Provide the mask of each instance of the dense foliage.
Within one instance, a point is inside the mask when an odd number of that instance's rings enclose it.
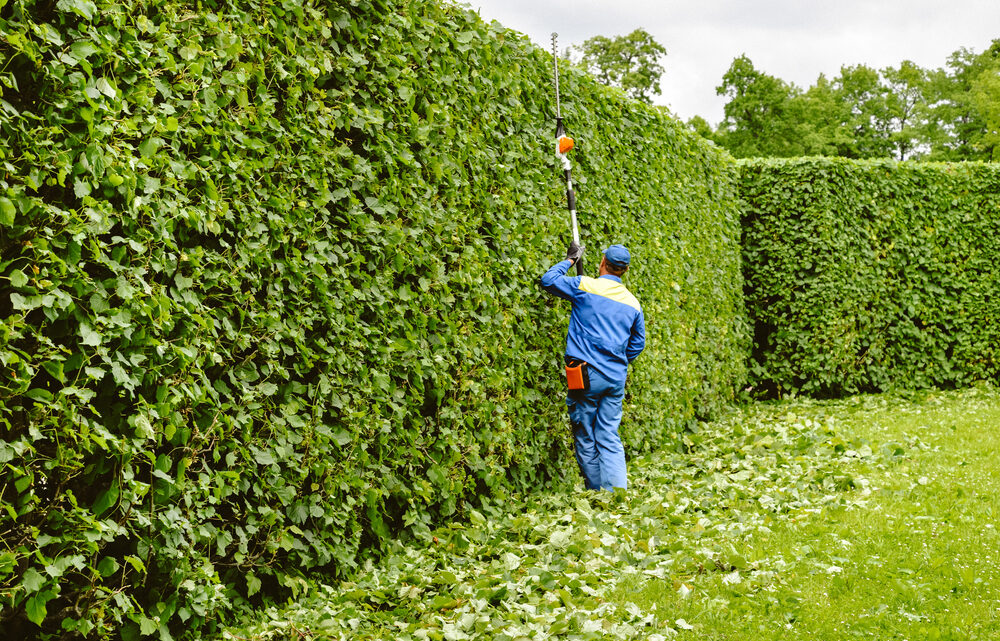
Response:
[[[691,124],[703,135],[716,141],[737,157],[791,157],[813,155],[871,158],[918,159],[937,161],[1000,161],[1000,38],[980,54],[964,48],[952,53],[944,67],[934,70],[922,68],[911,61],[903,61],[899,66],[876,69],[866,65],[844,66],[833,79],[820,74],[815,84],[804,90],[756,68],[746,55],[735,58],[716,91],[728,98],[723,121],[714,132],[704,119],[694,118]]]
[[[750,372],[752,384],[759,394],[804,393],[834,395],[898,388],[953,387],[979,379],[996,379],[1000,368],[1000,165],[975,163],[936,164],[832,159],[748,160],[742,163],[741,194],[745,201],[743,249],[747,304],[755,336]]]
[[[561,256],[569,231],[559,170],[552,155],[551,59],[515,34],[459,8],[426,0],[187,2],[178,1],[14,0],[0,3],[0,531],[0,627],[13,638],[42,633],[199,636],[238,602],[297,589],[307,571],[341,577],[404,530],[417,535],[496,492],[552,486],[572,477],[560,371],[567,307],[538,290],[537,277]],[[684,127],[575,71],[563,77],[563,111],[573,136],[583,236],[592,266],[601,246],[623,241],[636,259],[626,281],[645,307],[650,347],[634,367],[623,430],[630,451],[650,450],[732,398],[745,355],[734,162]]]

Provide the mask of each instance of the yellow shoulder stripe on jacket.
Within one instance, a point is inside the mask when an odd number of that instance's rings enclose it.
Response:
[[[610,279],[594,278],[583,276],[579,286],[581,290],[590,293],[601,296],[632,307],[637,310],[642,311],[638,301],[627,289],[623,284]]]

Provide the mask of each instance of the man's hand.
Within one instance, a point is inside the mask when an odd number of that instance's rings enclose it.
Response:
[[[584,247],[574,241],[568,246],[566,260],[571,261],[575,266],[584,254]]]

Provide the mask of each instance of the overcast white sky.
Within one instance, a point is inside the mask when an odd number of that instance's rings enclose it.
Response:
[[[963,47],[982,53],[1000,33],[1000,0],[672,0],[458,0],[477,10],[484,19],[497,21],[528,36],[534,42],[550,50],[551,32],[559,32],[559,51],[595,35],[624,35],[641,26],[667,49],[660,94],[653,102],[667,105],[684,120],[699,114],[715,126],[723,117],[724,98],[714,92],[733,59],[745,53],[758,69],[804,88],[813,84],[820,73],[836,77],[842,65],[867,64],[876,68],[895,66],[908,59],[925,68],[944,68],[949,54]]]

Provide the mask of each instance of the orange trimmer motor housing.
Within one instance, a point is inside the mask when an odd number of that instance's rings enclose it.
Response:
[[[558,153],[563,154],[574,148],[575,144],[573,139],[565,135],[558,138]]]

